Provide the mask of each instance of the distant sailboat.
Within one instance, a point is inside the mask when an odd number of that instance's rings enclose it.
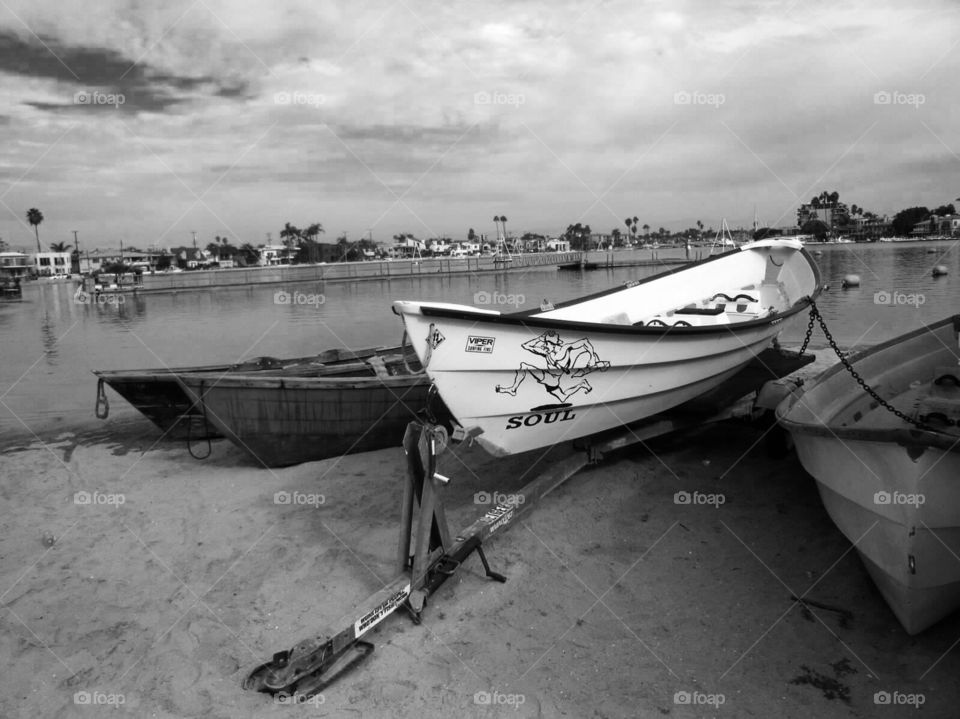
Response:
[[[724,251],[738,247],[733,239],[725,218],[723,218],[719,229],[711,246],[711,255],[717,247],[722,251]]]

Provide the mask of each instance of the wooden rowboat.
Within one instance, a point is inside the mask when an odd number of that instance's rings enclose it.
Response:
[[[906,631],[914,635],[960,608],[960,343],[960,314],[867,349],[848,360],[861,377],[888,403],[908,417],[926,425],[924,430],[895,415],[867,394],[841,364],[835,365],[777,408],[778,420],[792,435],[800,461],[816,481],[824,506],[838,528],[855,546],[878,589]]]
[[[279,467],[346,454],[400,446],[407,424],[423,412],[433,409],[443,417],[449,417],[438,399],[430,406],[430,383],[413,354],[405,358],[397,348],[393,354],[379,354],[358,362],[323,368],[313,373],[278,370],[246,374],[192,373],[175,376],[181,388],[213,427],[257,461],[268,467]]]
[[[380,354],[396,354],[400,349],[381,347],[358,350],[332,349],[310,357],[287,359],[261,357],[239,363],[185,367],[129,370],[101,370],[92,372],[98,377],[97,415],[104,419],[110,411],[103,387],[107,384],[164,432],[164,438],[177,440],[211,438],[221,436],[215,428],[203,420],[201,412],[174,377],[199,373],[232,374],[255,374],[266,371],[313,372],[321,368],[353,363]]]
[[[414,350],[453,416],[487,450],[496,455],[521,452],[600,432],[664,412],[707,392],[729,379],[777,336],[784,320],[804,310],[820,290],[818,269],[798,240],[764,240],[582,299],[511,314],[452,304],[397,301],[392,308],[402,319]]]

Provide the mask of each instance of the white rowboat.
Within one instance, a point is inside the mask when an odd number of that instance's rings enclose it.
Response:
[[[597,433],[655,415],[711,390],[740,370],[779,333],[783,321],[805,309],[821,289],[818,268],[798,240],[770,240],[749,243],[735,250],[594,295],[537,310],[507,314],[456,304],[396,301],[392,308],[402,319],[414,350],[453,416],[493,455],[513,454]]]
[[[800,462],[816,481],[824,506],[838,528],[855,546],[877,587],[906,631],[914,635],[960,608],[960,383],[960,314],[881,344],[851,358],[851,366],[887,402],[907,416],[923,421],[929,429],[923,431],[887,410],[867,394],[840,363],[835,365],[777,408],[778,422],[792,434]]]

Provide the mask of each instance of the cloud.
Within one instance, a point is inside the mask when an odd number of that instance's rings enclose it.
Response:
[[[952,141],[952,87],[960,57],[953,47],[958,15],[944,2],[920,11],[894,2],[776,6],[758,2],[551,3],[527,2],[463,5],[435,2],[322,5],[296,0],[257,5],[218,0],[161,5],[115,0],[77,7],[21,0],[0,7],[0,91],[8,148],[0,173],[12,207],[46,205],[47,227],[83,223],[114,240],[127,231],[157,237],[193,229],[211,234],[229,225],[260,239],[285,221],[320,220],[331,230],[365,231],[373,222],[387,236],[407,224],[452,229],[485,223],[495,210],[529,224],[524,229],[557,232],[574,220],[604,228],[623,215],[644,214],[651,225],[677,227],[694,217],[750,221],[756,202],[765,216],[790,218],[798,196],[828,187],[877,212],[899,210],[902,198],[888,178],[932,192],[949,181],[952,153],[930,134]],[[924,93],[921,107],[875,105],[874,92]],[[124,95],[124,104],[75,103],[77,92]],[[720,96],[723,103],[692,100]]]

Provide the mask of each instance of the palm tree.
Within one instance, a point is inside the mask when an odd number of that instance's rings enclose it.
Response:
[[[61,242],[56,242],[49,245],[51,251],[60,253],[67,252],[72,245]]]
[[[28,210],[26,215],[29,223],[34,227],[37,245],[37,252],[39,253],[42,251],[40,246],[38,232],[38,226],[43,222],[44,217],[41,211],[35,208],[32,208]]]
[[[287,222],[281,231],[280,236],[284,242],[285,245],[289,247],[296,242],[296,240],[303,237],[303,231]]]
[[[696,223],[698,230],[698,238],[702,238],[703,223],[699,220]]]
[[[318,235],[325,232],[321,223],[316,222],[311,224],[301,231],[305,239],[307,248],[307,261],[313,263],[317,261],[317,251]]]
[[[650,227],[648,224],[644,224],[643,227],[646,239],[649,239],[649,233]]]

